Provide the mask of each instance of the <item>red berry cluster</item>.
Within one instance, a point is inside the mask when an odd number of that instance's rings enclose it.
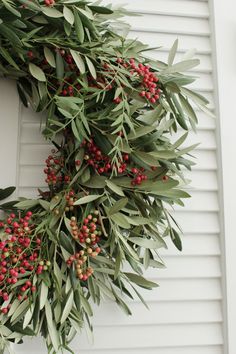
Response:
[[[71,227],[71,232],[75,240],[79,240],[80,243],[85,244],[90,247],[91,246],[96,246],[99,241],[100,241],[100,237],[102,234],[100,226],[100,222],[98,218],[97,219],[98,213],[98,211],[94,211],[93,215],[91,214],[90,214],[84,219],[81,228],[78,224],[75,217],[71,217],[70,225]]]
[[[82,225],[79,226],[77,222],[75,217],[72,217],[70,222],[71,230],[74,239],[79,241],[82,244],[84,244],[84,249],[73,255],[68,259],[67,263],[70,267],[75,262],[76,273],[77,277],[81,280],[86,281],[93,273],[93,269],[87,266],[87,262],[90,256],[91,257],[95,258],[101,251],[100,247],[98,247],[98,243],[102,234],[100,223],[98,217],[98,211],[94,211],[94,212],[90,214],[83,220]]]
[[[88,165],[92,166],[97,173],[100,174],[108,173],[112,171],[116,170],[118,174],[122,174],[132,178],[131,184],[134,186],[139,185],[144,181],[148,179],[147,175],[145,173],[145,169],[143,168],[132,167],[131,164],[130,158],[128,154],[122,154],[123,161],[120,161],[118,166],[112,164],[110,157],[103,154],[99,148],[95,143],[93,139],[90,139],[90,141],[84,141],[82,144],[83,147],[85,147],[85,154],[84,158]]]
[[[131,171],[133,175],[134,178],[133,179],[131,182],[131,185],[135,186],[136,185],[141,185],[144,180],[145,182],[148,178],[148,177],[145,173],[145,169],[143,168],[135,168],[135,167],[131,169]]]
[[[71,211],[75,210],[74,209],[74,202],[78,199],[75,196],[75,192],[72,190],[68,192],[65,197],[67,205],[66,204],[65,210],[66,212]]]
[[[97,146],[92,138],[91,137],[90,141],[84,141],[81,146],[85,148],[85,154],[84,159],[87,163],[89,165],[93,167],[95,171],[99,174],[108,173],[115,170],[117,171],[117,173],[121,174],[125,172],[127,168],[127,163],[129,160],[129,155],[124,153],[123,157],[123,161],[120,161],[118,165],[112,164],[111,159],[110,157],[102,153],[101,149]]]
[[[54,6],[55,2],[55,0],[44,0],[44,4],[48,7],[50,7]]]
[[[34,274],[40,274],[45,270],[46,270],[50,262],[46,261],[46,263],[40,259],[40,249],[41,241],[40,236],[34,233],[35,227],[32,220],[32,212],[28,211],[24,217],[18,217],[13,213],[4,221],[0,222],[0,228],[3,235],[5,234],[0,242],[0,298],[4,301],[8,300],[11,293],[15,294],[19,300],[26,299],[31,293],[36,291],[36,288],[33,284],[33,278]],[[7,313],[10,307],[6,307],[1,310],[3,313]]]
[[[92,267],[88,267],[87,264],[88,256],[96,257],[100,252],[102,250],[98,247],[97,247],[94,252],[90,247],[87,251],[82,250],[75,254],[76,255],[71,256],[67,262],[67,264],[71,266],[74,262],[75,265],[77,279],[78,278],[81,280],[85,281],[92,275],[94,271]]]
[[[136,64],[134,59],[132,58],[127,62],[125,61],[121,58],[117,58],[116,62],[129,70],[131,75],[134,76],[136,75],[142,90],[140,93],[140,96],[147,99],[151,104],[155,104],[159,99],[161,90],[160,89],[157,84],[159,80],[155,73],[151,71],[151,69],[149,65],[145,65],[141,63]],[[120,103],[122,99],[118,96],[114,101],[116,104]]]
[[[44,169],[44,173],[48,176],[45,180],[45,181],[49,186],[52,185],[62,184],[63,183],[68,184],[70,181],[70,176],[64,173],[63,171],[64,165],[64,161],[63,157],[59,156],[58,157],[53,149],[52,151],[53,155],[49,155],[48,157],[45,161],[47,167]]]

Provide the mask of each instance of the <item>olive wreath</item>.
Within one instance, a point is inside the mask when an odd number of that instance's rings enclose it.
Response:
[[[181,62],[174,63],[178,42],[174,43],[166,63],[146,57],[148,46],[137,40],[125,38],[117,29],[123,27],[122,17],[128,13],[124,8],[113,9],[110,5],[104,7],[98,2],[82,0],[0,0],[0,72],[2,76],[16,80],[18,92],[23,104],[37,112],[44,112],[46,119],[42,133],[53,145],[52,154],[46,159],[44,171],[48,188],[40,191],[38,199],[6,202],[0,206],[5,215],[0,224],[0,324],[1,350],[10,349],[10,342],[21,343],[24,336],[35,336],[40,334],[44,337],[49,353],[56,353],[64,349],[73,352],[68,345],[86,322],[91,331],[92,302],[100,304],[102,298],[109,298],[117,303],[127,314],[131,314],[125,299],[137,297],[145,303],[135,286],[151,289],[157,285],[143,277],[143,271],[151,267],[158,268],[164,266],[158,250],[166,246],[165,237],[170,236],[176,247],[181,250],[180,231],[170,211],[173,204],[184,205],[182,199],[190,196],[185,190],[184,170],[190,170],[193,163],[190,152],[195,146],[182,147],[191,129],[196,129],[197,119],[195,112],[196,105],[206,112],[207,100],[199,94],[185,87],[196,79],[182,73],[198,65],[198,59],[192,58],[192,52],[186,53]],[[15,188],[0,189],[0,201],[10,196]],[[176,141],[173,137],[180,129],[184,131]]]

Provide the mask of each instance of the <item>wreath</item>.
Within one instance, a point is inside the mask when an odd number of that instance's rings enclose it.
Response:
[[[35,336],[40,334],[44,337],[49,353],[57,353],[64,348],[72,353],[69,344],[85,323],[92,330],[90,319],[93,313],[91,303],[100,304],[102,298],[109,298],[117,303],[127,314],[131,314],[126,302],[127,297],[131,299],[137,296],[145,304],[136,286],[151,289],[157,285],[143,276],[143,271],[151,267],[163,267],[163,262],[158,253],[159,249],[166,246],[165,237],[170,236],[176,247],[181,250],[180,230],[170,211],[173,205],[184,205],[182,199],[190,196],[185,190],[184,171],[193,165],[190,152],[195,146],[183,147],[189,131],[196,128],[197,120],[195,109],[196,105],[207,112],[207,100],[199,94],[185,87],[196,79],[182,73],[198,65],[199,60],[191,57],[192,52],[188,52],[181,62],[174,63],[178,42],[174,43],[166,63],[145,57],[149,47],[139,41],[126,38],[117,29],[125,26],[121,18],[128,13],[125,9],[100,6],[100,2],[80,0],[0,0],[0,71],[2,76],[15,80],[22,103],[45,115],[42,133],[52,144],[52,153],[46,160],[44,172],[47,189],[38,190],[39,198],[31,200],[22,198],[17,201],[3,203],[0,207],[5,214],[0,223],[0,331],[2,352],[9,347],[10,342],[21,343],[25,336]],[[0,190],[0,200],[5,199],[14,191],[13,187]]]

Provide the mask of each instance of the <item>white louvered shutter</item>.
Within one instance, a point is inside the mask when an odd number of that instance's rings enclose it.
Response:
[[[221,288],[220,233],[217,172],[217,146],[214,120],[199,112],[199,120],[198,135],[191,134],[190,143],[201,142],[195,153],[197,164],[188,175],[192,179],[191,188],[192,199],[186,202],[186,208],[176,208],[175,217],[184,230],[184,250],[180,255],[170,243],[170,250],[162,252],[167,268],[162,270],[149,270],[146,275],[161,285],[155,291],[140,291],[149,304],[150,312],[138,301],[128,303],[134,315],[127,318],[113,303],[107,303],[94,310],[94,345],[89,344],[84,334],[74,342],[75,352],[79,354],[223,354],[222,293]],[[132,28],[130,36],[139,38],[153,47],[162,47],[158,50],[152,50],[148,55],[165,61],[169,50],[175,39],[179,38],[179,49],[177,60],[187,49],[196,48],[201,64],[191,74],[199,77],[193,87],[208,98],[214,108],[214,96],[211,34],[208,1],[180,0],[112,0],[115,5],[127,2],[129,9],[144,15],[128,18]],[[35,196],[35,188],[44,186],[43,165],[50,149],[40,136],[39,117],[28,110],[21,108],[18,148],[20,153],[17,162],[17,178],[20,196]],[[16,353],[29,354],[29,353],[42,354],[46,352],[38,339],[16,348]],[[2,127],[2,102],[0,108]],[[8,114],[5,106],[3,114]]]

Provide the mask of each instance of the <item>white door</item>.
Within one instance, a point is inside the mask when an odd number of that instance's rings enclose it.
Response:
[[[163,254],[167,266],[166,270],[149,271],[147,275],[160,284],[160,288],[151,292],[146,291],[142,294],[148,301],[150,311],[146,310],[139,301],[129,304],[134,313],[133,317],[126,317],[110,302],[94,311],[94,345],[89,344],[84,334],[74,344],[76,354],[213,354],[225,354],[223,334],[221,256],[220,235],[221,235],[220,216],[223,207],[219,205],[218,161],[217,146],[219,142],[216,132],[216,122],[199,111],[199,120],[198,135],[191,134],[191,143],[202,142],[195,152],[197,164],[190,175],[192,180],[192,199],[186,203],[186,208],[176,210],[176,217],[184,231],[184,251],[180,255],[170,244],[170,249]],[[214,84],[213,60],[209,6],[208,1],[186,0],[126,0],[130,8],[144,16],[130,18],[129,21],[132,26],[131,36],[139,38],[153,47],[162,46],[159,50],[154,50],[149,54],[161,60],[166,58],[168,50],[175,39],[179,39],[178,59],[187,49],[196,48],[201,65],[192,73],[200,78],[194,85],[196,90],[208,97],[213,108],[216,103]],[[50,149],[40,136],[39,118],[29,110],[19,107],[17,95],[12,83],[0,80],[0,157],[5,167],[0,176],[1,185],[17,184],[17,194],[30,197],[36,195],[36,188],[44,186],[43,163]],[[29,354],[45,354],[46,352],[38,338],[14,349],[16,353]],[[118,5],[124,1],[115,0],[111,2]]]

